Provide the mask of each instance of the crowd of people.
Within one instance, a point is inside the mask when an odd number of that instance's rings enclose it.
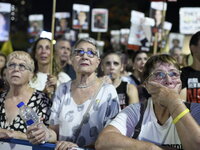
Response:
[[[198,150],[200,143],[200,94],[199,90],[200,86],[199,82],[200,74],[200,56],[198,51],[200,50],[200,31],[193,35],[190,41],[190,48],[193,59],[193,64],[182,68],[172,54],[158,54],[150,56],[146,51],[139,50],[133,54],[130,64],[125,64],[124,58],[124,54],[114,51],[110,51],[100,56],[95,39],[90,37],[80,39],[72,46],[70,42],[64,38],[59,38],[54,46],[54,51],[51,50],[51,40],[47,38],[38,38],[33,45],[31,54],[23,51],[15,51],[6,56],[0,54],[1,87],[0,92],[0,138],[5,139],[12,138],[29,140],[33,144],[40,144],[44,141],[49,142],[56,143],[56,150],[65,150],[72,147],[82,147],[91,148],[99,150],[116,149],[152,150],[173,149]],[[33,108],[43,122],[49,129],[45,130],[36,125],[28,127],[19,115],[19,111],[16,105],[21,101]],[[128,65],[131,71],[126,70]],[[53,60],[50,59],[53,54]]]

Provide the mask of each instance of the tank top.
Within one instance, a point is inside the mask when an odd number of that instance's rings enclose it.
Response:
[[[129,103],[129,101],[127,93],[127,84],[129,83],[121,81],[120,85],[116,88],[116,89],[119,99],[121,109],[122,109],[129,105],[128,101]]]

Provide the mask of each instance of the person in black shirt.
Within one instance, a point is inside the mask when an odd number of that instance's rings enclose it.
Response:
[[[196,32],[191,38],[189,45],[192,57],[193,57],[193,62],[191,66],[183,67],[182,70],[181,77],[182,83],[182,87],[185,92],[187,96],[187,101],[190,102],[200,103],[200,31]]]

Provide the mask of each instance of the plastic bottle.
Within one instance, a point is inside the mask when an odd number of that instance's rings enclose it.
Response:
[[[39,118],[34,110],[30,107],[24,104],[24,102],[20,102],[17,106],[19,109],[19,114],[23,120],[26,124],[28,126],[35,125],[39,123]]]
[[[46,132],[46,137],[45,141],[41,142],[44,144],[47,140],[49,136],[47,127],[41,122],[40,121],[40,120],[36,112],[30,107],[24,104],[24,102],[20,102],[17,106],[19,109],[19,114],[20,116],[26,124],[28,126],[36,125],[40,128],[44,128],[44,129]]]

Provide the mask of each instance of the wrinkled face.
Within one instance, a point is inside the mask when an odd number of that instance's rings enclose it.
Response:
[[[32,73],[24,60],[20,60],[15,58],[10,61],[11,62],[7,65],[6,74],[6,78],[9,84],[9,85],[13,86],[12,85],[18,86],[19,85],[24,85],[28,84],[31,79],[33,75],[33,73]]]
[[[94,73],[97,68],[100,62],[100,60],[98,56],[96,55],[97,51],[96,47],[93,45],[87,42],[82,42],[80,43],[79,43],[73,52],[72,60],[72,64],[76,73],[83,73],[81,74],[88,73]]]
[[[59,59],[60,57],[61,62],[67,62],[70,58],[71,50],[71,46],[69,42],[67,41],[59,41],[59,43],[57,43],[57,47],[56,52]]]
[[[120,74],[123,69],[120,58],[118,55],[114,54],[109,54],[111,55],[106,56],[103,61],[102,65],[102,69],[105,75],[108,75],[112,78],[110,79],[115,79],[121,76],[120,75]]]
[[[166,63],[157,63],[151,73],[149,77],[148,76],[148,81],[152,81],[162,84],[162,85],[171,89],[174,89],[178,91],[179,93],[181,89],[181,87],[180,72],[174,65]]]
[[[35,57],[38,62],[39,65],[46,65],[50,63],[50,59],[51,51],[50,49],[51,45],[50,41],[46,40],[47,39],[43,39],[41,40],[37,43]]]
[[[147,54],[145,53],[139,53],[135,58],[133,65],[134,70],[136,70],[140,72],[142,72],[145,64],[148,58]]]
[[[6,62],[6,59],[2,56],[0,56],[0,69],[4,67]]]

